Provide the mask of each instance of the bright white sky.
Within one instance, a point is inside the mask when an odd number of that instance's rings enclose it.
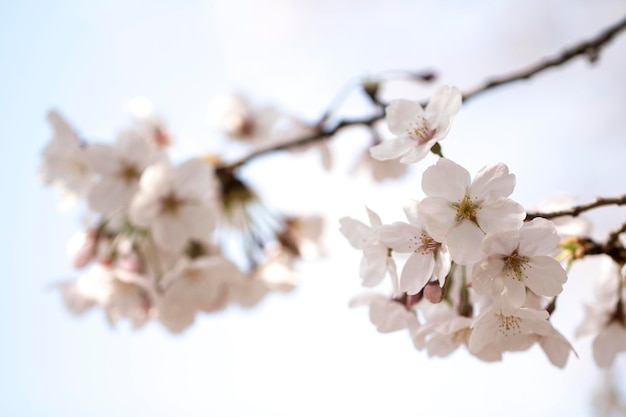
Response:
[[[414,350],[407,334],[380,335],[368,321],[365,310],[348,310],[348,299],[359,293],[358,256],[337,233],[337,219],[346,215],[365,219],[364,204],[380,212],[384,221],[402,220],[401,201],[419,197],[419,172],[435,160],[426,160],[404,182],[375,185],[345,175],[355,156],[348,132],[332,144],[338,155],[333,173],[321,173],[316,157],[261,158],[245,171],[272,205],[284,210],[327,214],[329,260],[303,267],[302,286],[292,294],[272,296],[253,311],[232,310],[203,318],[181,336],[172,336],[156,323],[135,333],[124,325],[110,329],[99,311],[78,319],[70,317],[49,284],[78,276],[65,257],[65,243],[79,227],[80,211],[58,213],[53,192],[43,188],[35,177],[41,149],[51,133],[43,118],[48,108],[58,107],[88,139],[110,138],[130,121],[123,107],[132,96],[147,95],[168,123],[177,141],[177,158],[215,149],[217,141],[203,119],[209,102],[219,94],[237,89],[310,118],[317,117],[344,83],[355,76],[391,69],[437,69],[443,82],[469,89],[490,75],[512,70],[595,33],[626,14],[623,1],[473,1],[274,0],[93,2],[28,0],[0,4],[0,175],[4,197],[0,209],[3,235],[0,244],[5,276],[0,298],[0,415],[14,417],[275,416],[515,416],[590,415],[592,391],[602,378],[590,359],[589,339],[574,343],[581,359],[571,358],[565,371],[552,367],[539,349],[505,356],[504,363],[484,364],[462,352],[441,361]],[[514,198],[528,206],[559,192],[571,192],[582,202],[600,195],[617,195],[626,191],[623,173],[626,95],[626,35],[610,44],[595,68],[582,60],[529,81],[483,95],[462,109],[443,148],[447,156],[474,172],[494,160],[506,162],[519,179]],[[554,320],[565,335],[572,338],[596,268],[592,263],[573,272]],[[623,220],[624,210],[604,209],[594,216],[598,238]]]

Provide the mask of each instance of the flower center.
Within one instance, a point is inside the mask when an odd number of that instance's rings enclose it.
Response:
[[[505,336],[507,336],[512,333],[515,334],[521,334],[520,322],[520,318],[515,316],[501,316],[500,323],[498,327],[498,331]]]
[[[426,121],[423,117],[419,117],[416,122],[411,122],[408,127],[407,132],[410,138],[417,141],[420,144],[424,144],[434,137],[435,131],[430,129]]]
[[[138,180],[140,176],[140,172],[134,165],[130,164],[123,163],[122,167],[118,173],[118,176],[122,178],[126,183],[134,182]]]
[[[529,260],[527,257],[519,255],[517,251],[515,251],[509,256],[504,258],[505,266],[508,273],[514,275],[514,278],[521,282],[524,277],[524,271],[527,267],[527,263]]]
[[[475,202],[471,201],[469,194],[466,194],[461,201],[456,203],[452,203],[451,206],[456,209],[456,221],[460,222],[464,220],[469,220],[477,225],[477,212],[480,208],[480,204]]]
[[[420,252],[425,255],[427,254],[431,254],[438,250],[441,246],[441,244],[425,233],[422,233],[420,238],[422,244],[416,247],[415,252]]]
[[[174,193],[170,192],[170,193],[160,199],[161,214],[176,215],[179,209],[183,205],[183,200],[177,197]]]

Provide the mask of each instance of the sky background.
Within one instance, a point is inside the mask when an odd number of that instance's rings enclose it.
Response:
[[[348,301],[359,292],[358,255],[338,233],[338,219],[347,215],[365,220],[365,204],[379,212],[386,223],[403,219],[401,204],[407,198],[420,198],[420,173],[436,159],[428,157],[402,181],[372,184],[363,177],[346,175],[365,141],[357,129],[342,134],[330,144],[336,154],[334,171],[323,173],[315,156],[272,155],[257,160],[243,171],[270,204],[284,211],[323,214],[327,217],[327,260],[302,266],[302,283],[293,293],[272,295],[249,312],[236,309],[202,317],[182,335],[172,335],[155,322],[136,332],[125,323],[110,329],[100,310],[75,319],[67,313],[52,283],[78,277],[65,256],[67,240],[80,228],[81,211],[58,212],[55,193],[39,184],[37,173],[41,149],[52,135],[44,114],[55,107],[87,138],[110,139],[131,121],[124,105],[135,96],[147,96],[167,123],[175,139],[174,156],[184,158],[215,149],[220,142],[204,120],[210,100],[228,91],[242,91],[260,103],[273,103],[310,121],[321,114],[337,91],[352,78],[391,69],[435,69],[441,82],[469,89],[492,75],[507,73],[596,33],[626,15],[626,3],[617,0],[479,1],[265,0],[193,1],[23,1],[0,4],[0,179],[2,186],[0,254],[5,273],[0,298],[0,416],[22,417],[265,416],[520,416],[593,416],[591,398],[603,375],[592,363],[588,338],[574,342],[579,358],[571,357],[565,370],[553,368],[538,347],[521,354],[507,354],[501,363],[485,364],[461,351],[445,359],[432,359],[414,349],[407,334],[380,335],[368,321],[366,309],[348,309]],[[527,207],[563,191],[582,201],[625,193],[626,36],[622,35],[605,48],[596,66],[582,59],[524,82],[481,95],[463,107],[443,145],[446,155],[473,173],[490,162],[503,161],[518,178],[513,198]],[[587,299],[598,264],[591,261],[574,269],[554,316],[555,325],[570,339],[583,316],[582,301]],[[610,208],[591,214],[598,239],[624,220],[624,209]],[[399,92],[408,98],[426,98],[433,89],[424,87]],[[355,114],[361,107],[350,100],[344,114]],[[626,363],[622,357],[616,367],[624,371]]]

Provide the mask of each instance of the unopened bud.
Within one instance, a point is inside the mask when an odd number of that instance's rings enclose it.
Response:
[[[426,299],[432,303],[436,304],[442,301],[442,296],[443,292],[438,282],[430,282],[425,287],[423,292]]]

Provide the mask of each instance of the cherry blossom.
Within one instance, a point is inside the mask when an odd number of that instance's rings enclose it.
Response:
[[[206,162],[198,159],[192,159],[175,168],[169,161],[163,161],[147,168],[141,178],[139,191],[132,201],[129,210],[130,219],[135,225],[149,229],[158,245],[165,250],[180,252],[192,237],[201,241],[209,240],[217,219],[214,199],[215,187],[211,166]]]
[[[385,225],[380,228],[381,241],[388,247],[399,253],[411,253],[403,268],[399,283],[400,290],[409,294],[415,294],[422,290],[429,280],[437,280],[442,287],[450,268],[450,258],[446,246],[434,240],[424,229],[418,216],[418,202],[413,201],[405,205],[405,214],[410,223],[395,222],[391,225]]]
[[[599,276],[596,281],[595,300],[586,304],[586,317],[584,321],[578,328],[576,333],[578,337],[593,335],[594,339],[592,343],[594,361],[599,367],[606,368],[610,367],[614,361],[617,353],[626,351],[626,308],[624,302],[626,298],[626,265],[621,267],[621,272],[618,266],[613,260],[603,257]]]
[[[243,278],[242,274],[234,264],[221,256],[206,256],[194,259],[182,258],[178,261],[174,268],[167,273],[162,279],[163,295],[157,298],[158,318],[168,329],[174,332],[180,332],[193,323],[197,311],[212,312],[225,308],[229,302],[230,283]]]
[[[460,264],[478,262],[482,257],[481,243],[485,233],[520,228],[526,213],[522,206],[507,197],[512,193],[515,183],[515,176],[509,173],[507,166],[501,163],[492,164],[481,169],[471,182],[469,172],[459,165],[445,158],[440,158],[436,165],[430,167],[423,173],[422,186],[427,197],[421,201],[419,208],[419,216],[429,235],[439,242],[446,243],[453,261]]]
[[[105,214],[109,214],[118,209],[127,205],[132,199],[139,188],[139,181],[143,172],[149,165],[158,161],[163,155],[153,146],[149,142],[149,137],[143,136],[138,130],[126,130],[119,135],[114,145],[95,143],[88,147],[86,153],[88,165],[91,171],[99,175],[99,179],[89,190],[87,197],[90,206],[93,210]]]
[[[74,205],[78,199],[84,195],[91,183],[92,175],[87,164],[85,147],[80,141],[76,132],[58,112],[51,110],[46,117],[53,128],[53,138],[44,148],[42,154],[42,162],[39,169],[40,178],[45,183],[57,189],[59,193],[59,208],[68,209]]]
[[[362,285],[370,287],[375,286],[381,282],[392,264],[394,260],[388,255],[389,249],[381,240],[380,233],[382,222],[379,216],[367,207],[370,226],[366,225],[361,221],[348,217],[340,218],[340,230],[354,248],[359,249],[363,251],[363,255],[360,268],[360,275],[362,279]]]
[[[384,141],[370,149],[371,157],[380,160],[384,160],[400,158],[400,163],[416,163],[426,156],[434,144],[446,137],[451,126],[453,118],[460,109],[462,98],[462,94],[457,88],[448,86],[441,86],[435,92],[425,109],[417,102],[404,99],[393,100],[386,110],[386,121],[391,132],[398,136],[392,139]]]
[[[560,263],[552,257],[558,249],[559,238],[555,228],[550,221],[540,218],[536,218],[530,222],[526,223],[518,230],[501,231],[487,234],[482,244],[485,259],[473,267],[472,288],[481,294],[494,296],[503,310],[509,312],[521,308],[526,299],[526,287],[538,295],[549,296],[555,296],[561,293],[563,284],[567,281],[567,275]]]
[[[376,327],[379,332],[384,333],[389,333],[405,329],[416,328],[419,324],[417,317],[407,306],[395,299],[389,297],[382,294],[375,293],[373,294],[365,294],[352,300],[350,304],[351,307],[368,306],[370,320]]]
[[[96,264],[74,283],[63,285],[63,293],[66,304],[70,310],[77,314],[81,314],[94,305],[99,305],[103,307],[107,318],[111,325],[116,324],[119,319],[129,319],[134,327],[139,328],[147,322],[151,315],[152,299],[147,282],[142,278],[137,276],[129,280],[118,274],[112,269]]]
[[[491,347],[501,352],[525,350],[534,344],[537,336],[554,336],[554,329],[548,320],[549,316],[548,312],[526,308],[521,308],[509,314],[505,313],[493,305],[487,309],[472,325],[472,331],[468,343],[469,350],[473,353],[478,353],[484,349]]]

